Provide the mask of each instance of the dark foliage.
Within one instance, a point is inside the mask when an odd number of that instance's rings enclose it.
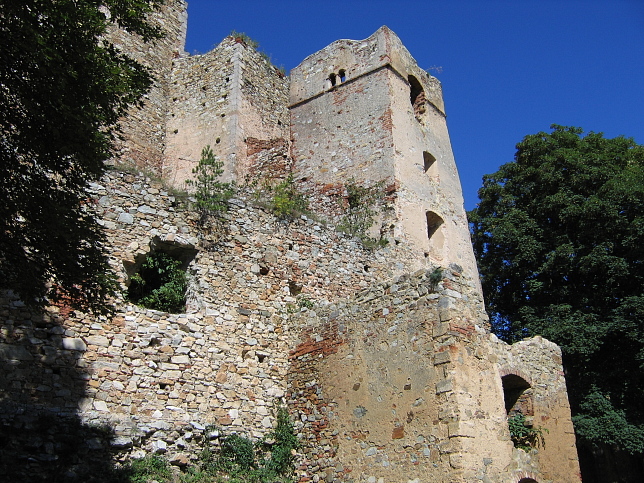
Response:
[[[163,252],[153,252],[147,256],[138,273],[132,277],[128,292],[128,296],[131,301],[139,305],[152,309],[170,313],[180,313],[185,312],[185,296],[187,288],[186,272],[182,267],[182,262]]]
[[[130,106],[138,104],[153,80],[148,71],[132,59],[121,53],[103,37],[109,24],[101,5],[109,8],[112,21],[147,40],[159,38],[162,32],[145,22],[145,14],[158,7],[164,0],[21,0],[0,2],[0,157],[0,184],[3,189],[3,200],[0,204],[0,280],[3,287],[15,289],[27,304],[43,305],[45,295],[51,299],[65,298],[68,303],[78,308],[100,310],[105,300],[114,289],[102,243],[103,236],[89,209],[86,189],[88,181],[96,179],[104,172],[103,161],[109,157],[118,120]]]
[[[585,442],[595,444],[611,443],[629,453],[641,453],[644,448],[644,265],[644,148],[628,138],[605,139],[600,133],[583,134],[580,128],[553,126],[553,132],[527,136],[517,147],[515,162],[504,164],[495,174],[485,175],[478,207],[469,213],[475,250],[479,265],[486,302],[497,334],[510,343],[539,333],[562,347],[577,435]]]

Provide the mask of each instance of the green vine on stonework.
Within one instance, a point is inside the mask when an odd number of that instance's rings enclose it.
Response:
[[[386,246],[388,242],[385,237],[376,238],[369,236],[368,232],[375,220],[375,217],[378,213],[377,206],[384,197],[384,181],[380,181],[371,186],[361,186],[357,184],[354,178],[350,178],[345,185],[347,194],[346,199],[347,204],[345,213],[338,225],[338,230],[360,239],[364,246],[372,249]]]
[[[548,434],[548,429],[539,427],[536,428],[526,425],[526,418],[520,411],[515,414],[508,417],[508,423],[512,442],[516,448],[522,449],[525,451],[529,451],[534,448],[540,447],[545,448],[545,441],[543,436],[544,432]]]

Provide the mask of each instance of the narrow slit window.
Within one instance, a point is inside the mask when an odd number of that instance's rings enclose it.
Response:
[[[439,229],[443,223],[443,219],[435,213],[431,211],[427,211],[426,214],[427,230],[428,238],[431,240]]]
[[[337,77],[335,73],[331,73],[333,74],[330,74],[329,79],[331,83],[331,86],[335,86],[337,81]]]
[[[436,158],[430,153],[424,150],[423,155],[423,160],[424,172],[429,174],[430,167],[431,168],[435,166]]]
[[[346,81],[346,73],[344,69],[340,69],[342,70],[339,70],[339,74],[340,82],[343,83]]]

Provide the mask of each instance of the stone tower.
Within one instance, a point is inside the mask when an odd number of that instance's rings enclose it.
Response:
[[[314,462],[327,466],[327,481],[357,477],[361,481],[495,482],[579,481],[579,471],[559,348],[540,337],[509,347],[490,334],[466,220],[460,184],[450,144],[440,82],[422,70],[393,32],[384,26],[364,41],[340,40],[310,56],[291,72],[290,102],[293,162],[297,180],[312,192],[352,180],[368,186],[383,180],[393,194],[394,216],[385,222],[396,245],[387,249],[387,271],[381,272],[381,282],[338,304],[345,310],[299,314],[300,337],[291,356],[291,371],[292,405],[306,416],[304,427],[317,443],[329,442],[333,450],[324,453],[314,444],[309,454]],[[520,411],[536,428],[544,428],[546,446],[529,455],[513,447],[507,435],[507,417]],[[429,268],[439,266],[445,278],[438,287],[432,285]]]
[[[470,277],[477,273],[468,230],[459,180],[447,130],[442,91],[439,81],[420,68],[396,35],[386,27],[382,27],[370,37],[361,41],[339,40],[307,58],[291,72],[290,106],[292,122],[293,153],[297,176],[321,184],[344,182],[350,178],[370,185],[382,180],[396,189],[395,223],[390,235],[415,249],[419,265],[426,258],[435,263],[445,266],[452,262],[460,265]]]

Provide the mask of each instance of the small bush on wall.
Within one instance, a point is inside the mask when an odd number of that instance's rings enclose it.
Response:
[[[204,147],[201,154],[201,158],[198,164],[192,171],[195,176],[195,180],[187,180],[186,183],[195,188],[196,207],[201,214],[202,222],[210,215],[215,215],[227,211],[228,207],[227,202],[233,195],[235,191],[235,185],[232,183],[222,182],[221,178],[224,172],[224,163],[216,157],[210,145]]]

